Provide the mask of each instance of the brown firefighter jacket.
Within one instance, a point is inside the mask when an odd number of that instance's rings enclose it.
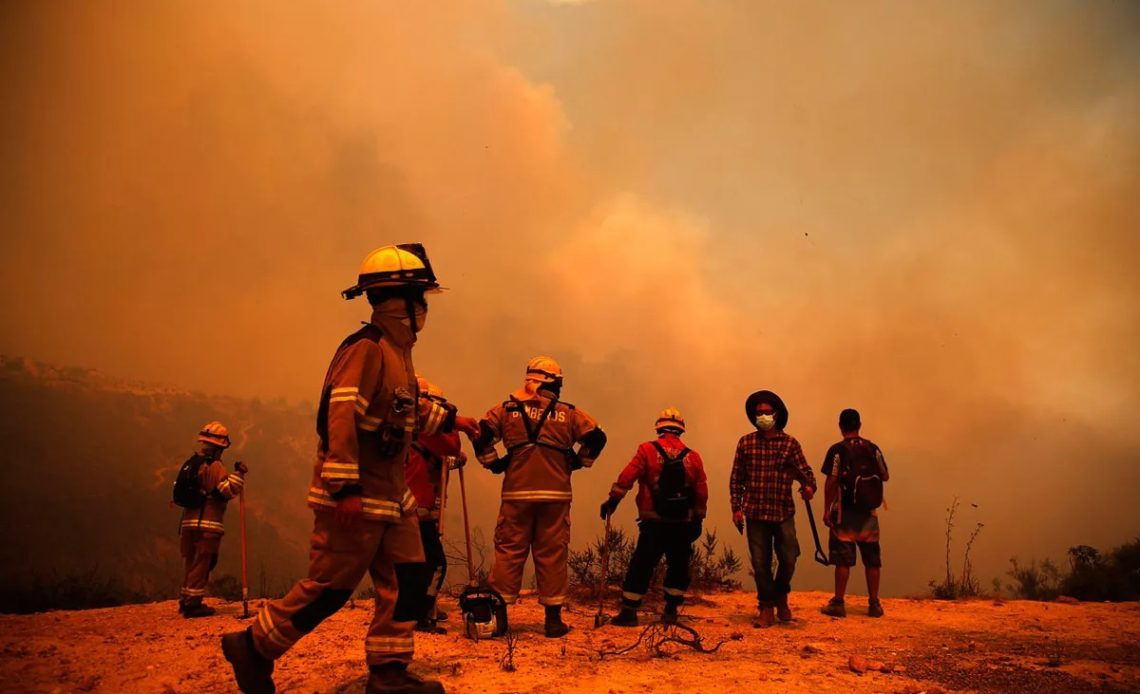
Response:
[[[204,503],[200,507],[184,509],[180,525],[181,529],[193,529],[224,534],[223,520],[228,500],[236,497],[242,492],[245,478],[238,472],[228,473],[221,461],[216,459],[202,463],[198,469],[199,486],[206,495]]]
[[[365,520],[395,522],[415,507],[415,500],[405,482],[405,462],[410,444],[417,430],[427,435],[452,430],[457,412],[453,406],[440,404],[420,396],[411,356],[412,343],[398,344],[383,332],[375,311],[372,321],[344,340],[333,357],[322,390],[317,423],[319,438],[317,459],[308,496],[308,504],[315,509],[334,509],[339,498],[352,494],[361,494]]]
[[[499,471],[504,461],[506,465],[501,497],[503,501],[548,502],[568,502],[572,499],[571,472],[582,467],[590,467],[605,445],[606,438],[595,419],[583,410],[550,397],[548,391],[541,390],[523,401],[515,396],[489,410],[480,423],[481,434],[474,445],[480,463],[493,471]],[[502,441],[507,450],[506,456],[500,459],[493,444]],[[573,448],[575,444],[582,444],[577,452]]]

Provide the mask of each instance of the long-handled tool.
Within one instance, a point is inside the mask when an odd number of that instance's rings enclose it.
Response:
[[[598,610],[594,619],[594,627],[598,628],[609,622],[609,616],[604,613],[604,603],[606,582],[608,578],[609,564],[609,552],[612,512],[606,515],[605,528],[605,533],[601,550],[601,570],[598,589]]]
[[[459,604],[463,617],[466,637],[476,640],[500,636],[506,633],[508,627],[506,604],[501,595],[489,586],[479,587],[474,567],[470,526],[466,498],[464,468],[458,468],[464,525],[468,578],[468,585],[459,597]]]
[[[247,545],[246,524],[246,492],[244,486],[239,496],[240,537],[241,563],[242,599],[243,605],[242,618],[246,619],[250,617],[248,601]]]
[[[830,565],[830,561],[828,556],[824,551],[821,544],[812,507],[809,501],[805,497],[804,502],[816,550],[814,558],[816,561],[825,566]]]

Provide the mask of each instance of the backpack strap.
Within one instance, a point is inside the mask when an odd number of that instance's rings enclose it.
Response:
[[[666,462],[682,462],[690,451],[687,447],[683,448],[679,454],[675,457],[669,456],[663,447],[659,443],[658,441],[652,441],[651,443]]]
[[[565,452],[566,449],[538,441],[542,428],[557,404],[558,399],[551,399],[547,406],[543,411],[537,423],[532,425],[526,407],[521,401],[515,400],[508,401],[505,405],[505,410],[518,412],[527,435],[527,442],[519,444],[508,449],[512,451],[527,445],[537,445]]]

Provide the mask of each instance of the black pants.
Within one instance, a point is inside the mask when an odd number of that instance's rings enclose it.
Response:
[[[758,602],[761,607],[771,607],[790,592],[790,585],[795,570],[796,560],[800,553],[795,524],[795,515],[781,522],[763,521],[747,519],[747,534],[754,576],[756,581]],[[772,571],[773,553],[778,565],[776,572]]]
[[[429,620],[434,618],[437,595],[442,588],[446,574],[447,562],[438,527],[438,520],[421,520],[420,525],[420,532],[425,556],[426,570],[430,576],[425,593],[421,598],[419,614],[421,619]]]
[[[687,522],[669,522],[642,520],[639,524],[639,536],[623,585],[623,606],[638,608],[648,588],[654,571],[663,554],[666,561],[666,572],[664,580],[665,600],[667,604],[680,605],[690,584],[690,559],[692,555],[693,525]]]

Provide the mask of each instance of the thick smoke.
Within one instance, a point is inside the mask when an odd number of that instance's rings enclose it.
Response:
[[[777,389],[791,407],[791,426],[817,469],[842,407],[855,406],[894,466],[884,521],[890,590],[915,592],[941,573],[941,510],[955,493],[980,506],[962,521],[987,523],[975,558],[984,577],[1001,574],[1009,555],[1058,555],[1072,543],[1111,545],[1137,533],[1138,400],[1140,171],[1140,13],[1127,3],[979,3],[948,6],[517,2],[325,5],[193,3],[6,5],[0,27],[3,109],[0,350],[218,393],[312,400],[333,347],[367,312],[338,298],[367,250],[385,243],[422,239],[450,291],[435,298],[416,364],[471,413],[492,405],[518,384],[526,358],[545,352],[560,358],[567,371],[566,397],[602,419],[614,447],[576,482],[575,538],[592,534],[596,504],[661,408],[676,404],[690,419],[689,443],[705,453],[713,488],[710,524],[728,530],[727,475],[736,438],[748,430],[740,404],[757,387]],[[807,583],[825,585],[823,571],[804,568]]]

